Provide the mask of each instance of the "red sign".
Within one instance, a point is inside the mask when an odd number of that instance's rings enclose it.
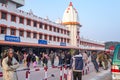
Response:
[[[110,50],[114,50],[116,48],[114,46],[110,46],[109,48]]]

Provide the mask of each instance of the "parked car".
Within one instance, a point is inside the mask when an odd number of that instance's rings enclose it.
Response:
[[[112,78],[114,80],[120,80],[120,44],[116,46],[113,54],[112,67],[111,66]]]

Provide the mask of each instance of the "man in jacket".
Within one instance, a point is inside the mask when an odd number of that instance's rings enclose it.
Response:
[[[49,55],[52,67],[53,66],[54,66],[55,54],[52,50],[50,54],[51,55]]]
[[[91,58],[91,60],[95,68],[96,72],[99,72],[99,66],[97,62],[97,52],[96,51],[92,51]]]
[[[68,67],[70,65],[71,55],[69,52],[67,52],[65,60]]]
[[[81,54],[79,53],[81,52],[77,52],[76,51],[75,56],[74,55],[71,62],[71,66],[73,70],[73,80],[82,80],[82,76],[83,64],[83,59]]]

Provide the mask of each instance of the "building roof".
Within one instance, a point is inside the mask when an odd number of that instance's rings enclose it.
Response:
[[[8,45],[17,46],[15,45],[20,46],[25,46],[36,47],[40,47],[53,48],[57,48],[70,49],[80,49],[80,47],[70,46],[63,46],[55,45],[47,44],[49,45],[39,44],[34,43],[22,42],[12,42],[0,40],[0,44],[3,45]]]

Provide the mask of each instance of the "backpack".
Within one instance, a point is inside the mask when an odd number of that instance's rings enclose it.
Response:
[[[81,59],[76,57],[72,57],[74,58],[71,60],[73,60],[72,65],[73,70],[82,70],[83,68],[83,59],[81,57]]]
[[[44,55],[43,62],[46,63],[48,62],[48,60]]]

